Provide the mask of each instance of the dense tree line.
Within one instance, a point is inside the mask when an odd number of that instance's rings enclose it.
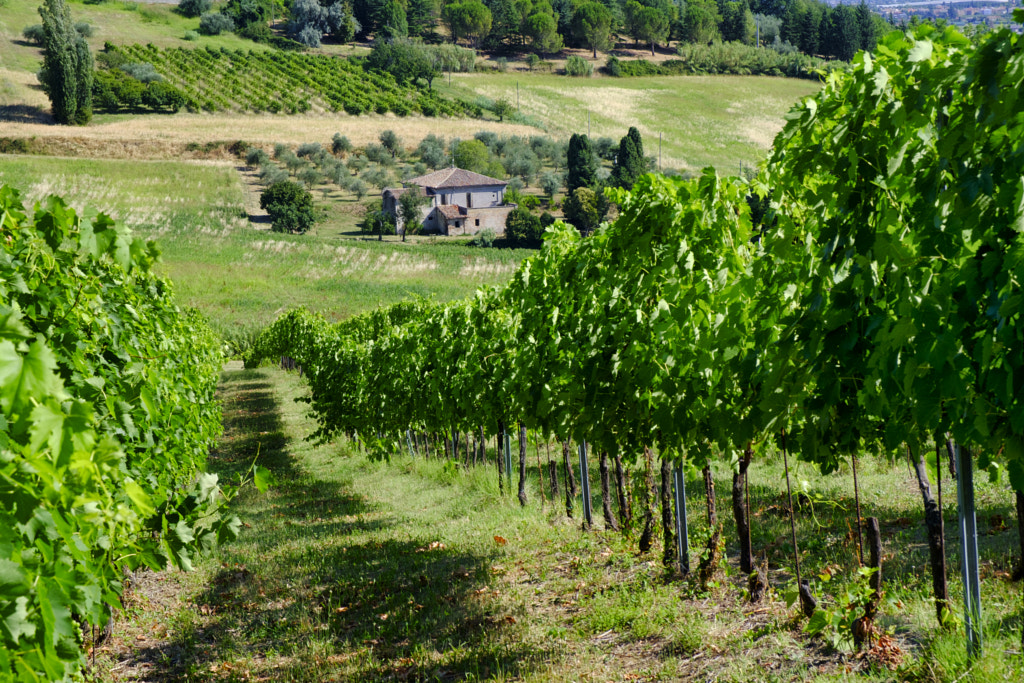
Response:
[[[864,4],[831,6],[818,0],[648,0],[353,0],[350,8],[360,35],[390,38],[423,38],[428,42],[441,42],[437,29],[442,26],[450,40],[492,50],[506,49],[553,53],[565,46],[590,49],[595,57],[617,39],[632,39],[636,46],[644,45],[652,51],[672,40],[703,45],[718,41],[770,46],[849,61],[858,49],[873,49],[876,37],[889,25]],[[292,6],[293,22],[297,8],[320,3],[326,7],[325,0],[299,0]],[[330,7],[350,7],[341,0]]]
[[[702,45],[722,41],[764,46],[849,61],[859,49],[873,49],[877,37],[891,26],[864,4],[831,6],[819,0],[309,0],[278,4],[257,0],[229,0],[217,13],[211,12],[208,0],[185,0],[178,11],[189,16],[200,16],[200,32],[215,33],[231,30],[254,41],[318,47],[323,39],[344,43],[357,38],[378,40],[419,39],[431,45],[448,41],[491,50],[509,50],[554,53],[566,46],[591,50],[594,57],[618,40],[629,40],[654,52],[672,41]],[[274,19],[285,28],[288,39],[273,35],[268,24]]]

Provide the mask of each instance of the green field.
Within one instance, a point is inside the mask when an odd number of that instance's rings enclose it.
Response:
[[[461,243],[427,239],[402,245],[392,236],[386,242],[350,238],[351,223],[329,213],[315,235],[295,236],[269,232],[267,224],[250,224],[245,191],[234,165],[222,163],[72,159],[28,156],[0,156],[0,182],[17,186],[31,202],[53,193],[64,197],[76,208],[87,206],[107,212],[142,236],[159,241],[164,257],[163,271],[173,279],[181,303],[201,309],[220,331],[252,329],[270,321],[281,311],[304,304],[335,319],[411,296],[453,298],[470,295],[478,286],[505,281],[525,253],[520,251],[470,248]]]
[[[445,84],[440,89],[470,99],[481,96],[493,99],[504,97],[515,103],[518,95],[519,109],[524,115],[537,120],[550,135],[565,139],[573,133],[588,133],[593,137],[607,136],[619,140],[630,126],[637,126],[643,136],[647,156],[657,156],[660,134],[663,168],[698,170],[711,164],[722,173],[735,174],[744,166],[756,166],[764,157],[778,131],[782,128],[784,114],[801,98],[819,90],[815,82],[795,79],[741,76],[616,77],[572,78],[556,74],[454,74],[450,90]]]

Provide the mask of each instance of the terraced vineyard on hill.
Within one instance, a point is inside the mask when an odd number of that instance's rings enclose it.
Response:
[[[459,116],[469,113],[465,104],[446,100],[430,92],[398,85],[390,75],[365,72],[361,67],[345,59],[321,55],[285,52],[253,51],[208,48],[200,49],[173,48],[161,49],[151,44],[116,46],[108,43],[105,48],[106,53],[121,54],[130,61],[151,63],[157,71],[185,94],[192,109],[210,111],[245,111],[295,114],[317,109],[354,114],[392,112],[401,116],[416,113],[432,116],[442,115]]]

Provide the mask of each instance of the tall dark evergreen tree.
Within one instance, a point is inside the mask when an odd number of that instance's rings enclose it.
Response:
[[[646,170],[646,162],[644,158],[642,141],[639,131],[634,127],[630,127],[628,134],[621,139],[612,174],[613,181],[616,185],[625,189],[631,189],[637,180]]]
[[[58,123],[69,125],[74,124],[85,125],[92,117],[92,103],[93,59],[85,39],[76,31],[66,0],[45,0],[39,8],[44,33],[43,64],[39,74],[40,81],[52,104],[53,116]]]
[[[397,0],[385,0],[380,6],[376,36],[387,39],[401,38],[408,36],[408,26],[405,9]]]
[[[746,0],[741,0],[737,2],[726,2],[723,8],[720,29],[724,41],[735,41],[750,44],[754,43],[755,27],[752,13]]]
[[[566,181],[567,193],[571,194],[575,189],[582,187],[593,189],[598,185],[597,173],[598,163],[588,136],[581,134],[573,134],[570,138],[567,155],[567,177]]]
[[[876,46],[877,40],[875,25],[875,17],[863,0],[861,2],[856,9],[856,16],[859,30],[860,44],[860,48],[866,51],[873,51]]]
[[[409,0],[406,13],[408,28],[408,34],[411,36],[419,36],[435,27],[438,8],[437,0]]]
[[[837,5],[826,13],[821,23],[819,46],[819,51],[827,56],[846,61],[850,61],[861,47],[861,40],[858,20],[855,9],[847,5]]]

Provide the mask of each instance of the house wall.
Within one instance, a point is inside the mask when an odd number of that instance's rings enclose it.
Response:
[[[517,205],[505,205],[507,206],[492,207],[480,209],[470,209],[466,218],[460,221],[462,225],[457,228],[449,223],[447,235],[473,235],[487,228],[491,228],[498,235],[504,234],[506,217]]]
[[[434,189],[434,205],[454,204],[470,208],[485,208],[502,206],[504,199],[504,186],[479,186],[475,187],[458,188],[457,192],[444,189]]]

